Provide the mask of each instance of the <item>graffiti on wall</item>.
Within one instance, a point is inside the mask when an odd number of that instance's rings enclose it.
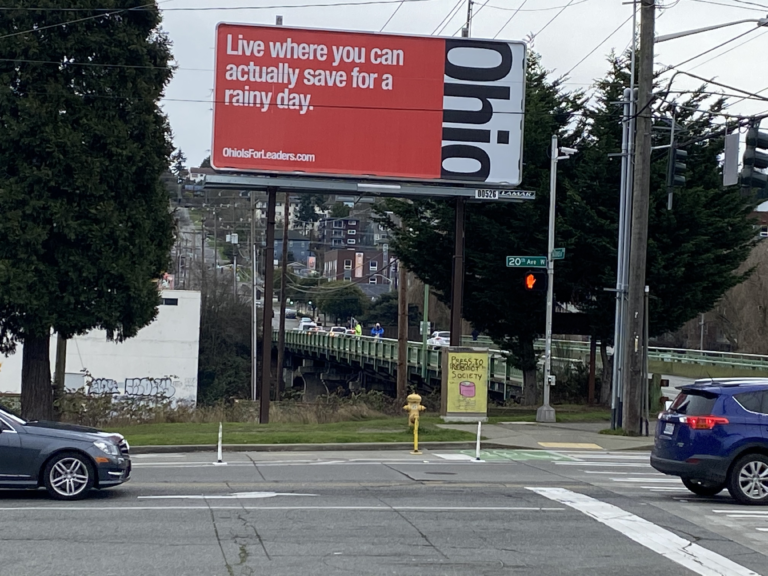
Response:
[[[144,398],[158,398],[179,400],[188,399],[195,399],[197,394],[197,378],[186,378],[183,382],[175,376],[164,376],[159,378],[147,377],[129,377],[120,382],[114,379],[106,378],[92,378],[88,387],[88,393],[94,395],[126,396]]]

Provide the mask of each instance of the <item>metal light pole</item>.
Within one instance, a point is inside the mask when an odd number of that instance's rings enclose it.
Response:
[[[551,142],[550,204],[549,209],[548,241],[547,254],[547,267],[548,279],[546,309],[545,344],[544,389],[543,405],[538,408],[535,421],[545,423],[554,423],[556,419],[555,411],[550,404],[550,386],[554,383],[551,374],[551,352],[553,307],[554,263],[552,256],[555,246],[556,183],[557,162],[562,159],[566,159],[577,150],[563,147],[564,156],[559,156],[558,139],[557,135],[553,135]]]

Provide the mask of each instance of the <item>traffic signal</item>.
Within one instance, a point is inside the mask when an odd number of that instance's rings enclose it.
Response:
[[[768,133],[759,131],[759,123],[748,129],[746,137],[746,149],[743,159],[743,168],[741,174],[741,186],[747,189],[755,188],[765,189],[768,182],[768,175],[767,175],[756,170],[768,168],[768,153],[761,151],[768,149]]]
[[[524,289],[529,292],[546,292],[548,283],[548,276],[546,270],[528,270],[524,276]]]
[[[688,154],[685,150],[679,149],[675,141],[670,148],[668,171],[668,179],[667,183],[668,187],[680,187],[684,186],[686,181],[685,174],[687,167],[686,162]]]

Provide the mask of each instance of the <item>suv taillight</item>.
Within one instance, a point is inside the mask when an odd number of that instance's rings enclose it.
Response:
[[[690,428],[700,430],[710,430],[719,424],[728,424],[729,420],[725,417],[709,416],[682,416],[679,421],[682,423],[688,424]]]

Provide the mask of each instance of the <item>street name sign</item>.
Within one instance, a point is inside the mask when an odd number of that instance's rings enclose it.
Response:
[[[506,256],[506,266],[515,268],[520,267],[542,268],[546,268],[547,264],[547,258],[544,256]]]
[[[552,252],[551,256],[553,260],[557,260],[564,259],[565,257],[565,248],[555,248]]]

